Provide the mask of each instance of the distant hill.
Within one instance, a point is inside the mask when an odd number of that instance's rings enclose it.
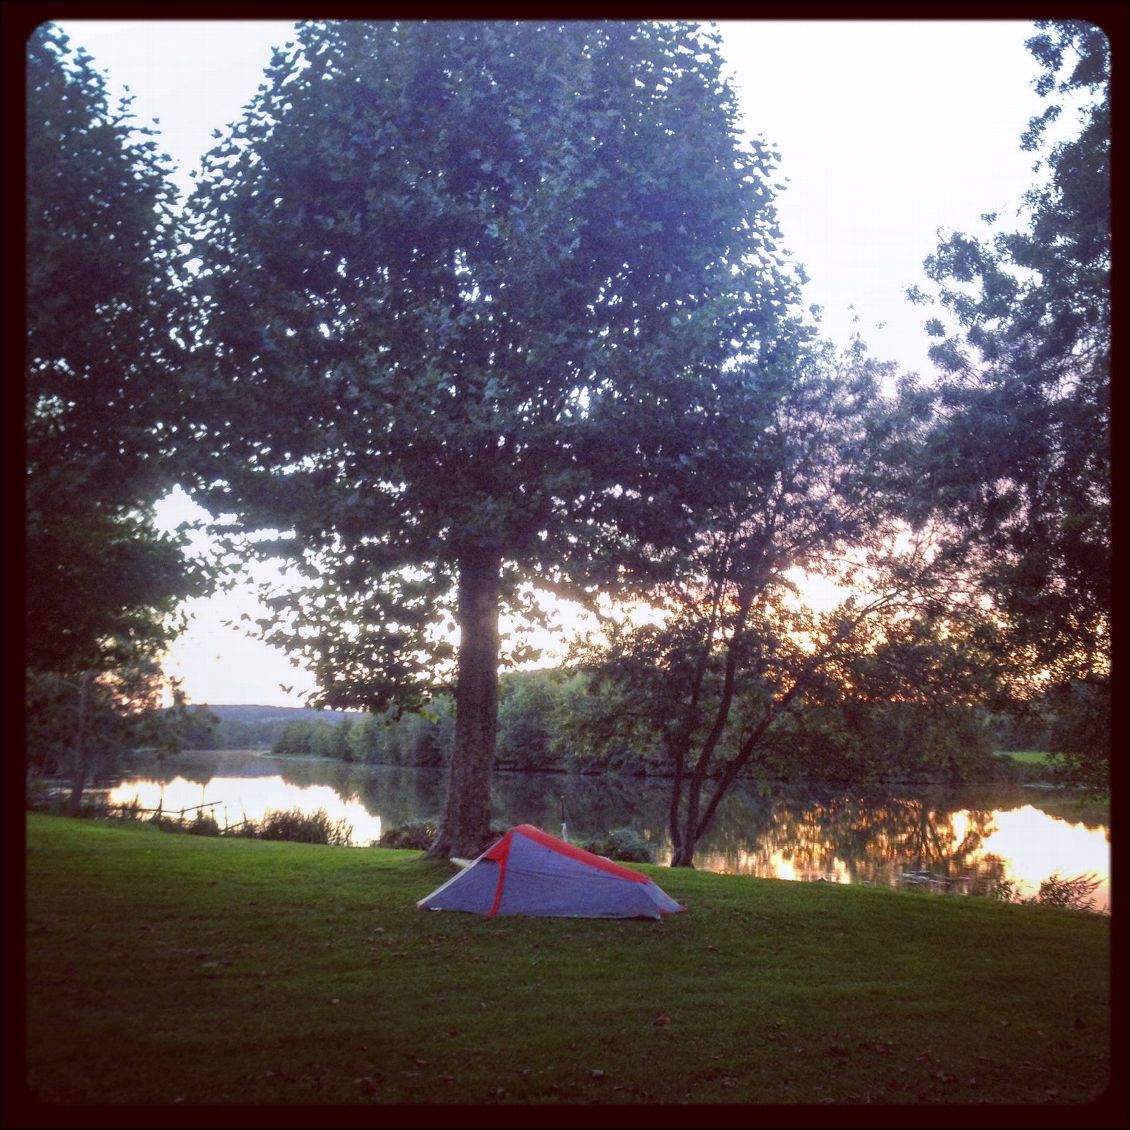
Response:
[[[270,748],[291,724],[302,722],[316,722],[335,726],[347,719],[356,722],[365,716],[361,711],[324,711],[298,707],[285,707],[261,705],[223,705],[191,704],[189,708],[190,716],[197,715],[199,720],[192,723],[184,736],[186,748],[200,749],[251,748]]]

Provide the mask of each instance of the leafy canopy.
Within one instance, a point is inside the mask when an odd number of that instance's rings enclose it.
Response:
[[[926,327],[939,340],[930,353],[943,371],[940,387],[941,418],[930,439],[919,477],[931,505],[949,517],[965,539],[969,555],[996,607],[1010,622],[1017,651],[1058,678],[1104,678],[1109,670],[1110,598],[1110,395],[1111,353],[1110,44],[1100,27],[1081,21],[1043,22],[1027,45],[1042,69],[1033,86],[1049,103],[1024,134],[1021,147],[1039,155],[1040,180],[1025,198],[1025,228],[1007,231],[994,215],[984,217],[998,229],[989,239],[952,233],[926,262],[927,275],[937,286],[937,300],[952,318],[950,329],[936,317]],[[910,297],[924,302],[927,296],[915,288]]]
[[[174,290],[179,267],[173,193],[154,143],[130,119],[127,102],[112,110],[102,79],[89,56],[49,24],[30,36],[27,57],[27,310],[25,419],[27,450],[27,658],[31,669],[63,673],[109,666],[140,648],[157,653],[174,632],[170,615],[180,599],[200,589],[202,581],[183,560],[180,540],[157,532],[149,508],[171,483],[172,469],[164,454],[181,345],[173,335]]]
[[[736,108],[712,37],[686,24],[521,22],[316,22],[300,26],[295,42],[276,54],[244,120],[216,147],[193,205],[196,220],[203,361],[195,371],[201,482],[212,510],[280,535],[260,548],[298,561],[310,584],[280,598],[274,638],[312,660],[326,703],[379,705],[426,685],[446,651],[434,628],[457,613],[455,577],[472,558],[502,561],[502,600],[517,604],[521,576],[562,592],[618,583],[667,561],[692,532],[694,492],[709,489],[710,476],[696,473],[716,446],[722,368],[739,335],[749,348],[769,337],[791,291],[777,266],[776,227],[768,178],[774,156],[763,144],[736,141]]]

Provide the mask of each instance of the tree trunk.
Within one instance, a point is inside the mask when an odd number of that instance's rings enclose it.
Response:
[[[500,573],[500,554],[495,550],[468,551],[459,561],[458,602],[459,643],[455,701],[455,726],[445,805],[430,854],[473,858],[490,843],[491,779],[497,731]]]
[[[683,846],[682,828],[680,818],[683,769],[682,763],[677,763],[675,767],[672,785],[672,792],[668,815],[668,829],[673,851],[672,866],[682,865],[675,862],[681,855]]]
[[[670,865],[672,868],[679,867],[694,868],[694,856],[696,841],[693,837],[693,833],[685,833],[678,847],[673,854]]]
[[[694,868],[693,860],[698,837],[696,826],[697,813],[702,783],[693,776],[687,785],[683,806],[680,810],[673,807],[670,816],[673,851],[670,866]]]
[[[77,713],[73,765],[72,785],[67,807],[68,815],[79,816],[81,812],[81,804],[89,769],[89,761],[87,729],[88,703],[88,691],[91,673],[87,671],[80,676],[78,687]]]

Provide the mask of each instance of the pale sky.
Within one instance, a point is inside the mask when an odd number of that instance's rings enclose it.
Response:
[[[750,133],[761,135],[782,153],[779,177],[788,179],[776,202],[785,245],[811,278],[804,300],[824,307],[825,332],[842,343],[851,335],[853,308],[871,353],[924,375],[930,372],[923,324],[931,313],[906,301],[906,287],[925,281],[921,262],[936,246],[938,229],[973,231],[984,212],[1014,213],[1031,182],[1033,155],[1021,152],[1018,138],[1041,104],[1030,86],[1037,66],[1023,44],[1035,29],[1026,21],[749,21],[723,22],[724,46]],[[108,73],[112,93],[128,85],[138,119],[158,122],[159,142],[177,166],[176,184],[186,194],[200,159],[255,93],[272,48],[291,37],[292,25],[276,21],[64,21],[59,26]],[[302,705],[297,693],[312,684],[284,655],[222,624],[256,610],[252,588],[247,587],[191,605],[194,623],[172,650],[166,670],[184,681],[191,702]],[[163,510],[173,523],[190,512],[175,502]]]

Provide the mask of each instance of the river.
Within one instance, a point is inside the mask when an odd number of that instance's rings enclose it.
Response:
[[[696,866],[703,870],[791,880],[911,887],[958,894],[987,894],[1003,882],[1022,898],[1034,895],[1046,878],[1091,875],[1100,882],[1093,895],[1095,909],[1107,911],[1110,905],[1110,837],[1107,817],[1084,808],[1074,796],[1053,790],[1002,784],[944,789],[889,788],[878,790],[789,789],[749,783],[734,791],[720,806],[714,825],[696,852]],[[360,766],[322,760],[276,757],[253,751],[186,752],[167,760],[134,760],[114,777],[101,782],[111,804],[131,804],[172,814],[205,806],[221,827],[259,819],[268,811],[325,811],[333,821],[346,820],[355,846],[374,844],[383,830],[437,814],[443,803],[443,773],[439,770]],[[493,819],[502,826],[528,822],[560,835],[563,813],[568,837],[574,842],[618,828],[630,827],[652,845],[657,863],[668,864],[672,851],[665,827],[669,782],[621,777],[498,773],[493,780]]]

